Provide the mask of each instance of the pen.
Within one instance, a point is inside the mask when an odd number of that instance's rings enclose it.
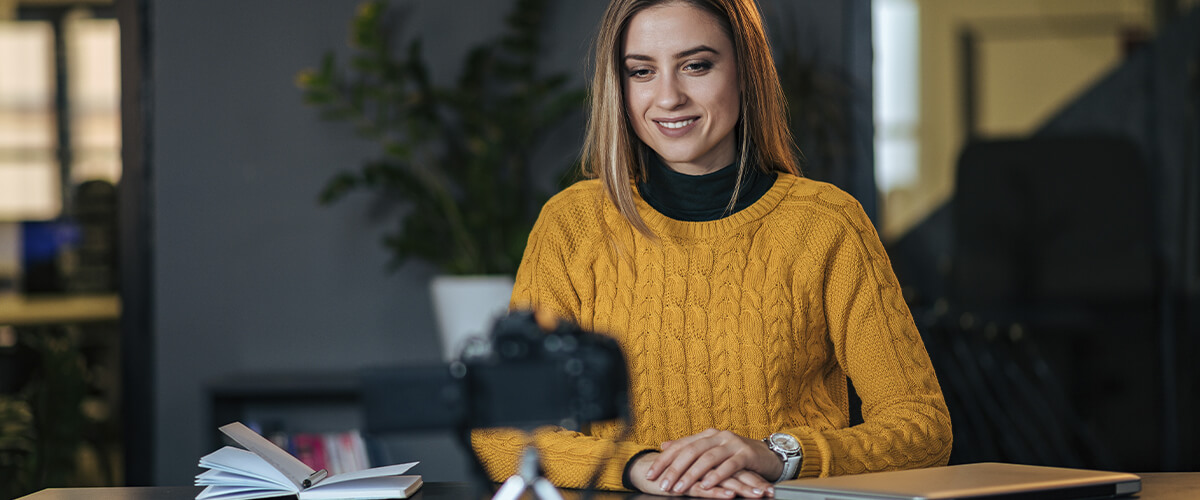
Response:
[[[302,481],[302,485],[304,488],[308,488],[314,485],[322,480],[329,475],[326,469],[322,469],[315,472],[307,478]]]

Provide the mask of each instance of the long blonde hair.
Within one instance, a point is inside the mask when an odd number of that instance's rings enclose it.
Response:
[[[594,71],[589,94],[589,111],[586,136],[583,148],[583,174],[590,178],[599,178],[609,199],[632,226],[645,235],[655,237],[636,209],[632,181],[645,179],[648,160],[655,153],[637,137],[627,117],[622,80],[624,37],[630,21],[636,14],[649,7],[675,2],[685,3],[713,14],[733,43],[740,91],[740,110],[737,130],[739,141],[738,174],[729,208],[733,207],[749,164],[764,172],[778,171],[799,175],[795,144],[787,122],[786,102],[771,54],[760,11],[753,0],[612,0],[608,5],[595,40]]]

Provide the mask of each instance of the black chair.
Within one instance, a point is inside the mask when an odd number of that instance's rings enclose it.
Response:
[[[997,309],[996,313],[1017,314],[1040,322],[1098,320],[1115,312],[1109,307],[1143,310],[1155,297],[1155,256],[1148,175],[1135,144],[1121,139],[1101,137],[1063,137],[973,143],[966,148],[960,157],[954,205],[954,262],[951,288],[960,306],[981,310]]]
[[[947,286],[949,310],[927,336],[955,422],[955,462],[988,460],[1084,467],[1153,470],[1157,453],[1144,437],[1156,421],[1146,414],[1159,405],[1157,298],[1159,275],[1148,175],[1138,149],[1130,142],[1116,137],[1087,136],[975,142],[967,146],[959,159],[952,222],[953,260]]]

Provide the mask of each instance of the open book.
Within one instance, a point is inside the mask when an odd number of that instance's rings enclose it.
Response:
[[[196,476],[195,485],[207,487],[197,496],[197,500],[248,500],[295,494],[302,500],[343,499],[400,499],[408,497],[423,485],[420,475],[401,475],[418,462],[379,467],[329,476],[325,470],[316,471],[238,421],[221,427],[221,431],[247,450],[227,446],[200,458],[199,467],[210,469]]]

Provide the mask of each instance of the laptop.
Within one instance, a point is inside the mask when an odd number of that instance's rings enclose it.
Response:
[[[1109,498],[1135,494],[1141,490],[1141,478],[1133,474],[1077,469],[998,463],[977,463],[922,469],[784,481],[775,485],[775,498],[785,500],[942,500],[959,499],[982,500],[1067,500]]]

